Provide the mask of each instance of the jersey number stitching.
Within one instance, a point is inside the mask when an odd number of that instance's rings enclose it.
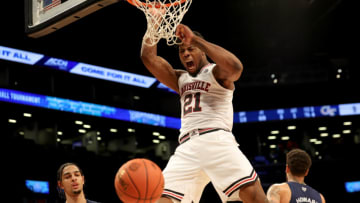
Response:
[[[202,93],[198,92],[194,94],[189,94],[184,97],[184,110],[183,108],[184,115],[185,115],[192,112],[198,112],[202,110],[201,106],[200,105],[200,98],[201,94]],[[194,97],[195,101],[194,107],[191,105]]]

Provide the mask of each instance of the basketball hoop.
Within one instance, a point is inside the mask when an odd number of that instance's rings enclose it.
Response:
[[[126,0],[131,4],[144,12],[147,20],[147,31],[144,37],[150,39],[143,42],[149,46],[152,46],[158,43],[161,38],[166,39],[168,45],[171,46],[179,43],[177,41],[177,37],[175,34],[176,28],[182,20],[185,14],[188,10],[191,4],[192,0]],[[153,10],[157,10],[156,14]]]

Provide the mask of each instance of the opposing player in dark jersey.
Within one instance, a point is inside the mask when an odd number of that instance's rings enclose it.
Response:
[[[271,203],[325,203],[325,199],[323,195],[311,187],[305,184],[304,180],[308,173],[312,163],[310,156],[303,150],[299,149],[294,149],[287,153],[286,158],[286,172],[287,182],[278,184],[274,184],[269,188],[267,192],[267,196]]]
[[[84,190],[83,189],[85,181],[84,175],[82,170],[74,163],[65,163],[60,166],[57,172],[57,182],[59,191],[61,198],[65,198],[66,202],[67,203],[97,203],[99,202],[92,201],[85,198]]]
[[[141,59],[148,70],[161,82],[177,92],[180,96],[181,108],[181,126],[179,138],[179,145],[163,172],[165,180],[165,189],[159,203],[181,202],[186,203],[198,203],[205,186],[211,181],[223,202],[241,199],[246,203],[256,202],[261,203],[268,202],[264,191],[261,185],[257,174],[245,155],[239,150],[238,145],[231,131],[233,123],[233,113],[232,98],[235,87],[234,82],[238,80],[243,70],[242,64],[236,56],[223,48],[207,41],[198,33],[193,31],[187,26],[180,24],[175,32],[182,42],[179,48],[179,57],[185,70],[175,69],[163,58],[157,55],[157,45],[151,46],[144,43],[148,38],[144,37],[141,51]],[[208,56],[214,63],[208,62]]]

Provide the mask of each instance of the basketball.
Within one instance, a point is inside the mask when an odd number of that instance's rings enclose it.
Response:
[[[125,203],[141,202],[148,203],[154,203],[160,198],[164,188],[164,180],[162,172],[158,165],[151,161],[147,159],[140,158],[136,158],[129,161],[122,165],[117,172],[115,178],[114,183],[116,192],[120,200]]]

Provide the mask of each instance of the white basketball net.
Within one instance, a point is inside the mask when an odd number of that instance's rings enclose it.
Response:
[[[176,28],[182,20],[185,14],[188,10],[191,4],[192,0],[142,0],[144,1],[136,0],[132,0],[133,4],[139,9],[143,11],[146,17],[147,21],[147,30],[145,34],[144,39],[148,38],[148,40],[144,40],[144,43],[150,46],[156,45],[161,38],[166,39],[168,45],[170,46],[176,44],[178,44],[176,35],[175,34]],[[158,9],[158,14],[154,15],[154,9]]]

